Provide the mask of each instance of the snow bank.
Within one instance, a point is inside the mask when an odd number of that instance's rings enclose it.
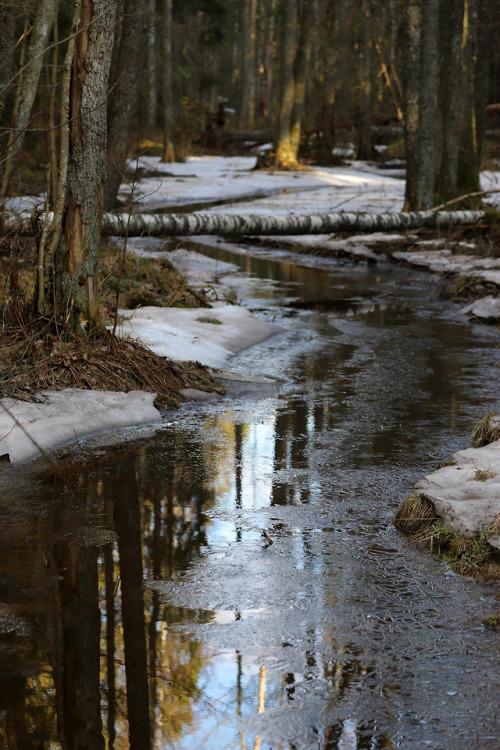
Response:
[[[430,474],[416,484],[415,488],[419,490],[435,504],[437,514],[441,517],[448,528],[467,538],[487,530],[500,513],[500,440],[480,448],[472,448],[460,451],[453,456],[453,464],[442,468]],[[488,543],[500,551],[500,534],[488,536]]]
[[[137,391],[126,393],[67,389],[62,391],[46,391],[39,394],[41,403],[28,403],[9,398],[0,400],[0,458],[15,463],[40,455],[41,450],[48,451],[56,446],[83,436],[113,428],[122,427],[153,421],[159,419],[160,414],[153,404],[156,394]]]
[[[129,335],[139,340],[157,354],[179,361],[197,361],[205,365],[217,368],[223,366],[230,357],[247,348],[263,341],[280,332],[281,328],[255,317],[246,309],[238,306],[218,303],[211,309],[192,309],[145,307],[134,311],[120,310],[121,321],[118,328],[119,335]]]

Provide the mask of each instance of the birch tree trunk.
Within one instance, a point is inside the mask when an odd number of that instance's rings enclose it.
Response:
[[[207,235],[230,236],[272,236],[327,234],[338,232],[370,233],[377,231],[396,231],[419,228],[441,228],[466,224],[473,224],[485,217],[484,211],[466,211],[446,212],[427,211],[421,212],[371,214],[356,212],[336,212],[328,214],[287,215],[281,216],[211,214],[207,213],[177,214],[102,214],[102,236],[157,236],[161,237]],[[31,237],[38,230],[29,213],[4,212],[0,218],[0,233],[15,233]]]
[[[293,168],[298,165],[291,140],[291,122],[294,99],[294,72],[295,50],[297,31],[297,0],[285,0],[284,9],[283,51],[282,58],[281,92],[276,149],[276,166],[285,169]]]
[[[64,319],[75,325],[83,319],[95,322],[98,316],[98,304],[96,278],[106,160],[107,125],[107,96],[114,30],[116,4],[107,0],[76,0],[80,5],[80,31],[76,37],[70,89],[69,158],[67,199],[63,219],[64,231],[55,255],[55,279],[56,299]]]
[[[58,0],[41,0],[34,21],[29,43],[25,68],[22,77],[22,86],[19,92],[17,112],[9,134],[6,160],[4,166],[0,191],[0,204],[2,204],[7,193],[9,181],[19,154],[29,122],[36,94],[45,51],[49,38]]]
[[[114,208],[125,170],[126,162],[137,111],[139,84],[145,56],[146,42],[146,34],[149,16],[149,0],[125,0],[123,7],[123,17],[119,50],[117,62],[116,77],[111,83],[108,110],[108,169],[105,187],[104,202],[107,209]]]

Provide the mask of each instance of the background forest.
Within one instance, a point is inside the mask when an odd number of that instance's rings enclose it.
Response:
[[[0,206],[9,195],[47,192],[47,207],[55,212],[51,227],[46,223],[38,244],[37,309],[43,315],[51,288],[62,305],[93,321],[97,318],[96,276],[101,212],[117,210],[119,186],[127,176],[127,157],[136,154],[160,155],[164,161],[184,160],[189,153],[233,153],[258,147],[257,167],[295,169],[304,164],[338,164],[347,149],[356,159],[406,159],[406,211],[425,210],[480,190],[479,171],[485,155],[495,158],[500,135],[500,17],[497,0],[301,0],[93,0],[19,0],[0,3],[0,126],[1,164]],[[53,284],[46,270],[55,268]]]
[[[490,121],[486,119],[487,106],[500,101],[500,17],[497,0],[355,0],[182,0],[115,0],[107,5],[117,5],[108,99],[108,174],[106,190],[107,208],[114,205],[127,153],[140,149],[155,153],[160,149],[165,160],[183,159],[194,150],[233,151],[250,142],[275,144],[262,163],[292,168],[297,162],[331,164],[338,160],[334,147],[353,142],[357,159],[375,158],[386,144],[385,157],[404,156],[403,125],[406,121],[406,156],[425,184],[411,186],[407,196],[408,208],[425,208],[440,200],[478,188],[478,172],[487,126],[494,131],[499,108],[490,106]],[[19,0],[0,4],[0,113],[3,180],[1,198],[9,191],[22,191],[24,180],[38,175],[50,162],[53,181],[57,173],[60,105],[65,60],[75,4],[67,0]]]

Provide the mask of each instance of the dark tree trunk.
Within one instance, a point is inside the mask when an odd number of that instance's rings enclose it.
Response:
[[[411,211],[427,210],[434,205],[434,193],[437,127],[436,97],[437,89],[438,65],[437,45],[439,22],[439,0],[409,0],[405,9],[406,31],[405,60],[405,144],[407,169],[406,184],[405,209]]]
[[[163,31],[162,38],[163,71],[162,82],[163,112],[163,150],[162,161],[167,162],[175,162],[174,134],[174,107],[173,92],[172,69],[172,0],[163,0],[162,9],[162,27]]]
[[[441,158],[436,184],[437,202],[442,203],[457,196],[457,172],[458,168],[460,123],[462,107],[462,40],[464,13],[464,0],[449,0],[446,6],[442,5],[441,9],[440,30],[440,90],[439,94],[442,123],[441,130]]]
[[[118,539],[120,566],[123,632],[127,691],[127,708],[129,731],[129,750],[149,750],[151,746],[151,726],[149,712],[149,693],[143,587],[143,571],[139,501],[133,453],[123,456],[113,487],[114,515],[114,524]]]
[[[40,74],[44,58],[44,52],[47,46],[57,5],[58,0],[42,0],[39,4],[31,33],[25,66],[21,79],[16,116],[9,134],[7,149],[7,156],[4,166],[0,191],[0,204],[4,199],[7,192],[9,181],[25,137],[37,91]]]
[[[108,111],[108,157],[107,176],[105,186],[104,204],[107,209],[114,208],[124,173],[136,116],[138,99],[139,85],[145,57],[146,43],[146,35],[149,19],[149,0],[124,0],[120,40],[115,79],[111,81]]]

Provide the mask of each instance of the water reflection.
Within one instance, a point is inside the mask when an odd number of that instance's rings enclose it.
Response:
[[[465,326],[416,310],[414,303],[358,308],[352,316],[337,315],[338,309],[301,311],[301,325],[313,327],[322,345],[299,354],[280,394],[259,400],[187,409],[152,441],[62,462],[62,472],[47,471],[38,481],[36,497],[19,487],[1,496],[0,561],[0,742],[7,748],[139,748],[288,750],[411,747],[452,747],[449,726],[471,735],[482,731],[481,748],[495,748],[496,712],[487,713],[489,685],[497,697],[499,644],[476,634],[481,597],[417,552],[411,553],[390,525],[395,506],[416,478],[463,444],[477,404],[483,409],[496,402],[491,386],[495,358],[483,339]],[[381,279],[358,270],[350,297],[370,298]],[[340,281],[332,292],[332,279],[325,275],[301,296],[342,294]],[[265,362],[266,367],[281,368],[279,348]],[[286,270],[288,284],[299,278]]]

